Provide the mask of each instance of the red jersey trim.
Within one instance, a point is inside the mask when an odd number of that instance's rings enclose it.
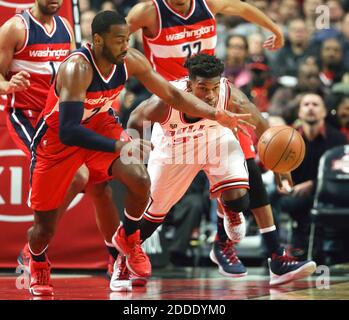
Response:
[[[153,3],[155,7],[158,19],[159,24],[158,28],[158,32],[156,36],[152,38],[151,37],[147,37],[143,32],[143,36],[146,40],[150,40],[153,41],[157,40],[160,35],[161,35],[162,29],[162,20],[160,12],[160,10],[156,1],[157,0],[152,0]]]
[[[168,114],[165,121],[161,122],[160,125],[164,125],[170,120],[172,112],[172,108],[170,105],[169,108]]]
[[[231,94],[231,92],[229,84],[226,80],[225,83],[225,97],[226,97],[224,105],[224,110],[228,110],[229,112],[228,108],[230,100]]]

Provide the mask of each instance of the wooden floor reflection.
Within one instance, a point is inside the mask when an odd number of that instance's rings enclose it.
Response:
[[[73,300],[176,300],[182,299],[187,300],[318,300],[349,300],[349,272],[344,272],[331,274],[329,282],[323,281],[321,274],[276,288],[270,288],[268,284],[269,277],[259,268],[250,268],[248,277],[236,279],[227,278],[220,276],[215,268],[175,268],[155,271],[153,279],[149,282],[146,288],[138,288],[130,292],[110,292],[108,280],[101,274],[88,275],[54,273],[52,281],[55,289],[54,297],[40,299]],[[17,289],[16,285],[21,285],[17,275],[8,273],[0,275],[0,300],[25,300],[38,299],[32,297],[26,289]]]

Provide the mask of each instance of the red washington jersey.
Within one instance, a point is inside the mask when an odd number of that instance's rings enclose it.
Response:
[[[82,124],[89,124],[94,122],[94,116],[106,112],[110,112],[111,106],[115,99],[117,98],[124,87],[128,77],[126,62],[118,65],[113,64],[113,68],[107,77],[103,76],[94,59],[90,44],[86,44],[85,46],[71,53],[67,59],[71,57],[71,56],[80,55],[90,63],[93,69],[93,78],[91,83],[87,89],[84,104],[84,112],[82,122]],[[59,123],[59,98],[55,89],[55,85],[52,85],[47,99],[46,106],[42,114],[42,117],[47,127],[58,133]]]
[[[187,70],[184,66],[185,61],[189,56],[201,52],[213,55],[214,53],[217,41],[216,26],[216,21],[205,0],[193,0],[190,11],[187,16],[183,16],[173,10],[165,0],[152,0],[156,9],[159,23],[158,29],[158,33],[154,38],[150,38],[143,35],[144,50],[145,54],[155,70],[168,80],[176,80],[187,75]]]
[[[62,18],[56,15],[53,18],[53,28],[50,34],[46,29],[45,26],[41,23],[31,14],[30,10],[26,10],[21,14],[17,14],[22,20],[25,25],[25,44],[20,50],[14,53],[14,57],[8,75],[9,80],[15,74],[22,70],[27,71],[30,75],[30,87],[26,90],[8,95],[6,107],[11,108],[29,109],[35,112],[41,112],[45,106],[47,95],[54,78],[59,65],[69,54],[72,40],[72,36],[68,27]]]

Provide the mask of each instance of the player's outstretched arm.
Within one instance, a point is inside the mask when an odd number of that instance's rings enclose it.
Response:
[[[242,91],[237,88],[231,83],[230,84],[231,96],[229,106],[229,110],[233,112],[240,113],[244,114],[247,113],[251,114],[251,122],[255,127],[255,131],[258,138],[270,127],[268,122],[262,115],[258,109],[248,98]]]
[[[133,33],[140,29],[146,28],[151,25],[155,23],[157,18],[156,11],[156,10],[152,1],[148,1],[144,2],[141,2],[132,7],[127,16],[126,19],[130,29],[130,33]]]
[[[87,129],[81,124],[84,112],[84,102],[86,95],[86,90],[92,81],[93,73],[91,65],[83,58],[79,56],[73,56],[60,66],[58,73],[56,87],[59,97],[59,137],[62,143],[69,146],[76,146],[92,150],[108,152],[113,153],[119,151],[125,143],[104,137],[91,130]]]
[[[250,118],[250,114],[234,114],[228,111],[222,110],[217,110],[193,95],[189,93],[179,90],[173,86],[160,75],[153,70],[145,57],[138,51],[134,49],[130,49],[128,53],[128,64],[129,74],[134,76],[151,92],[155,94],[162,99],[165,103],[178,110],[193,116],[215,120],[224,126],[231,128],[235,128],[240,121],[244,122]]]
[[[151,123],[152,124],[156,122],[162,123],[161,122],[165,121],[170,109],[170,107],[159,98],[155,95],[154,95],[140,103],[132,112],[130,116],[127,124],[127,128],[133,129],[137,130],[141,138],[143,138],[143,130],[145,122]]]
[[[234,15],[239,16],[250,22],[254,23],[271,31],[274,35],[270,36],[264,43],[264,47],[269,50],[277,50],[283,47],[284,43],[284,38],[283,33],[280,27],[275,23],[259,9],[248,3],[237,0],[207,0],[209,6],[215,14],[219,13],[225,15]]]
[[[26,90],[30,86],[30,82],[29,80],[30,76],[26,71],[21,71],[11,77],[9,81],[6,80],[6,76],[12,62],[14,54],[24,43],[25,35],[25,26],[22,21],[20,17],[14,17],[6,22],[0,29],[0,94],[6,94],[14,92]]]

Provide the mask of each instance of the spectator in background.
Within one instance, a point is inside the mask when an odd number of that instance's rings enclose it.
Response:
[[[346,13],[342,20],[341,31],[340,36],[339,34],[339,39],[341,42],[343,50],[344,59],[344,65],[347,71],[348,69],[349,71],[349,12],[347,13]]]
[[[261,57],[265,55],[264,48],[263,49],[264,38],[263,34],[259,33],[252,33],[247,37],[248,45],[249,55],[252,60],[255,58],[253,57]]]
[[[267,30],[259,26],[259,25],[242,20],[241,22],[232,29],[233,34],[236,34],[241,35],[247,37],[252,34],[257,33],[261,33],[265,39],[271,34],[270,31]],[[248,0],[245,2],[249,3],[268,15],[272,20],[276,21],[275,17],[272,16],[272,14],[269,14],[269,2],[266,0]]]
[[[308,31],[311,35],[315,30],[316,32],[316,27],[315,25],[317,17],[318,19],[318,14],[315,9],[324,4],[324,0],[304,0],[303,3],[303,11],[305,24]]]
[[[247,66],[248,50],[248,43],[246,37],[239,35],[231,35],[227,38],[226,45],[226,52],[225,67],[224,76],[228,78],[238,89],[249,84],[252,78],[251,73]]]
[[[254,55],[249,61],[248,67],[250,71],[251,75],[251,81],[245,86],[241,87],[241,89],[257,107],[260,112],[267,112],[269,108],[270,104],[270,99],[274,91],[273,83],[273,79],[270,72],[270,69],[267,63],[266,57],[262,55],[260,56]]]
[[[341,36],[342,21],[344,16],[344,11],[340,2],[336,0],[328,0],[325,5],[329,10],[329,20],[330,26],[317,26],[317,30],[314,30],[311,40],[312,46],[316,46],[317,49],[319,49],[324,41],[331,38],[340,38]]]
[[[308,59],[310,61],[306,61],[299,65],[298,72],[297,82],[296,86],[292,87],[288,86],[283,86],[276,90],[271,100],[271,105],[268,111],[269,111],[270,115],[283,117],[287,124],[292,124],[297,118],[297,111],[302,95],[306,92],[310,92],[318,94],[323,97],[326,96],[320,80],[320,71],[318,65]]]
[[[300,7],[298,1],[299,0],[281,0],[279,4],[278,10],[277,12],[276,21],[278,24],[283,26],[283,29],[287,29],[287,25],[288,25],[290,21],[300,17]]]
[[[288,213],[296,223],[296,227],[293,228],[292,241],[293,248],[299,249],[298,253],[301,258],[306,257],[307,252],[310,222],[310,213],[313,203],[317,177],[319,160],[322,155],[328,150],[335,146],[346,144],[346,138],[336,129],[325,123],[327,110],[323,100],[319,95],[312,93],[304,94],[301,100],[298,113],[297,129],[303,136],[306,146],[305,158],[299,167],[292,172],[292,177],[294,182],[294,186],[291,192],[278,193],[273,197],[272,204],[275,211]]]
[[[306,27],[305,22],[301,19],[298,18],[290,21],[289,26],[288,38],[283,48],[276,53],[275,59],[272,63],[273,69],[273,73],[278,77],[287,75],[291,76],[296,77],[299,64],[303,62],[308,56],[312,55],[313,51],[309,45],[309,33]]]
[[[78,0],[79,5],[79,9],[80,15],[86,11],[91,9],[91,7],[90,0]]]
[[[343,8],[342,2],[338,0],[328,0],[326,3],[327,7],[328,6],[330,14],[330,23],[331,27],[339,31],[341,30],[341,26],[342,22],[345,12]]]
[[[336,105],[337,113],[337,117],[339,129],[346,137],[348,144],[349,142],[349,96],[347,95],[342,95],[337,106]]]
[[[333,84],[337,83],[341,81],[343,75],[346,71],[344,67],[343,54],[343,50],[342,46],[340,42],[337,38],[331,38],[324,41],[321,46],[319,62],[320,70],[320,78],[323,85],[327,88],[332,88]]]
[[[112,1],[120,14],[126,17],[130,9],[139,2],[143,2],[140,0],[141,1],[133,0],[112,0]]]
[[[102,3],[101,6],[100,10],[102,11],[106,11],[107,10],[112,11],[116,10],[115,4],[111,1],[106,1]]]
[[[94,18],[97,12],[95,10],[89,9],[81,13],[80,18],[81,35],[82,39],[82,45],[86,44],[88,42],[92,43],[91,29],[91,25]]]
[[[329,112],[330,113],[328,119],[329,123],[330,123],[341,131],[344,136],[345,134],[348,144],[349,142],[349,82],[342,84],[347,86],[345,91],[343,90],[336,90],[331,97],[331,104]]]

